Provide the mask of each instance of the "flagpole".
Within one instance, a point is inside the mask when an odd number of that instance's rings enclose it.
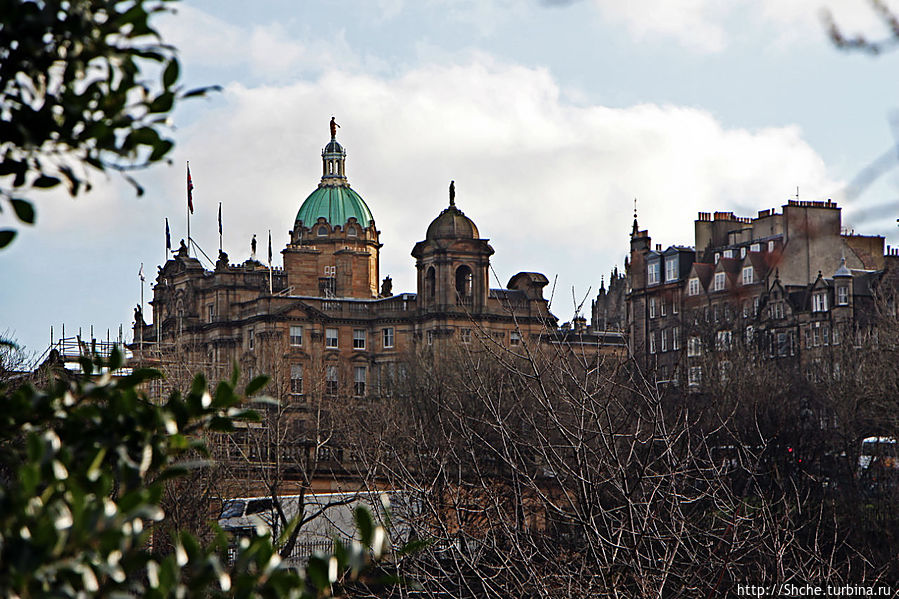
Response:
[[[272,253],[271,236],[271,232],[269,229],[268,234],[268,255],[269,275],[269,279],[270,295],[274,294],[273,293],[272,274]]]
[[[143,318],[144,300],[144,284],[145,278],[143,272],[143,263],[141,263],[141,267],[139,272],[140,284],[141,287],[140,292],[140,311],[141,321],[137,323],[139,327],[139,346],[141,354],[141,358],[143,358],[143,336],[144,322]]]
[[[219,252],[221,254],[223,248],[222,241],[222,204],[220,201],[219,204],[218,219],[219,235],[220,239]]]
[[[189,167],[189,161],[187,161],[187,178],[188,196],[187,219],[187,241],[188,257],[190,254],[191,241],[190,230],[190,224],[191,202],[191,181]]]

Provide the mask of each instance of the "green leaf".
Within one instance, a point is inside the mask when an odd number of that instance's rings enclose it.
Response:
[[[200,96],[204,96],[211,92],[221,92],[223,87],[216,85],[204,87],[193,89],[181,95],[181,99]]]
[[[269,377],[265,375],[260,375],[251,380],[245,389],[245,396],[252,396],[254,395],[267,385],[269,381]]]
[[[164,71],[163,76],[163,84],[166,89],[170,88],[176,83],[180,73],[180,68],[178,60],[173,58],[169,62]]]
[[[307,575],[309,580],[315,589],[320,591],[326,589],[330,586],[328,574],[328,559],[319,555],[315,555],[311,557],[307,566]]]
[[[16,235],[16,231],[8,229],[2,229],[0,232],[0,249],[10,244]]]
[[[33,205],[28,201],[20,199],[11,199],[10,201],[17,217],[23,222],[30,224],[34,224],[35,220],[35,211]]]
[[[41,175],[34,181],[33,186],[39,188],[48,188],[53,187],[61,183],[59,178],[47,175]]]
[[[374,529],[374,523],[370,511],[365,507],[360,505],[355,508],[354,513],[354,517],[357,527],[359,530],[362,544],[367,547],[371,547]]]

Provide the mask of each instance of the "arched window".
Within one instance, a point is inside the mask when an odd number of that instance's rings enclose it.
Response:
[[[432,299],[435,297],[436,287],[436,274],[433,266],[428,268],[426,275],[425,282],[425,291],[427,299]]]
[[[324,225],[319,227],[317,231],[317,235],[320,237],[324,237],[328,235],[328,228]]]
[[[472,270],[466,265],[462,265],[456,269],[455,283],[456,291],[459,296],[465,298],[471,297],[472,293]]]

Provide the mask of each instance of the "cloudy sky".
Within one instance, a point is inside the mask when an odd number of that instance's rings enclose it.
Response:
[[[224,246],[234,263],[248,258],[251,234],[263,241],[271,228],[277,264],[300,204],[317,185],[331,114],[340,122],[350,184],[366,199],[382,235],[381,276],[392,275],[396,292],[415,290],[412,247],[446,203],[448,182],[455,179],[458,204],[495,248],[496,287],[521,270],[540,271],[556,282],[553,310],[563,321],[572,318],[572,296],[594,295],[602,279],[626,255],[634,198],[638,200],[639,222],[659,244],[691,243],[696,211],[732,210],[746,217],[783,204],[799,190],[801,199],[835,199],[843,208],[844,224],[898,244],[899,169],[868,167],[892,165],[893,117],[899,105],[899,52],[874,57],[839,51],[828,41],[820,13],[826,6],[847,33],[879,37],[885,31],[864,0],[336,0],[330,2],[187,0],[160,24],[164,37],[181,50],[184,86],[222,85],[222,93],[184,104],[174,115],[174,166],[159,166],[138,176],[148,193],[140,199],[117,177],[96,177],[94,192],[77,199],[51,194],[37,196],[38,222],[0,254],[0,328],[38,354],[49,344],[50,330],[115,335],[122,323],[127,333],[140,292],[138,271],[142,262],[150,280],[165,257],[164,218],[170,219],[174,245],[185,235],[185,161],[189,160],[195,185],[192,236],[213,257],[218,245],[216,210],[224,205]]]

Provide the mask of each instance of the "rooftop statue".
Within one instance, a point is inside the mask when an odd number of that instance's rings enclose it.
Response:
[[[336,131],[340,126],[340,125],[336,123],[336,119],[332,115],[329,125],[330,125],[330,129],[331,137],[332,139],[336,138]]]

